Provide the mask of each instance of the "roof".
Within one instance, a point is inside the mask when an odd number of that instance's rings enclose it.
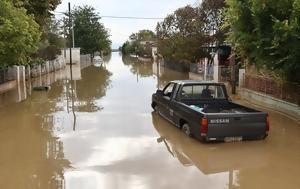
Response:
[[[223,84],[218,82],[213,81],[197,80],[173,80],[175,81],[171,81],[171,82],[179,84],[218,84],[216,85]]]

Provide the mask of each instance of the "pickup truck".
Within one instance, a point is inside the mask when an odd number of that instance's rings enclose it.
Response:
[[[224,142],[259,139],[264,139],[268,136],[269,128],[269,115],[266,113],[231,102],[231,101],[227,93],[225,85],[221,83],[205,81],[181,80],[169,82],[162,90],[157,90],[152,96],[152,108],[160,115],[178,127],[187,135],[198,139],[205,142],[216,141],[226,141]]]

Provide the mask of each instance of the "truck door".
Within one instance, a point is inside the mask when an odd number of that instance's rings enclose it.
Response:
[[[171,109],[170,110],[171,99],[173,98],[175,89],[176,88],[176,84],[174,83],[170,83],[164,88],[163,92],[163,96],[161,100],[161,103],[159,108],[160,112],[163,116],[171,121],[172,120],[171,117],[173,113]]]

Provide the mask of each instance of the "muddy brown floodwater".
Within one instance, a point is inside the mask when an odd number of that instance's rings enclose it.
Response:
[[[111,59],[101,67],[87,67],[76,73],[81,75],[72,82],[66,79],[54,82],[50,91],[46,92],[32,92],[23,102],[6,104],[0,107],[0,188],[9,189],[144,189],[227,188],[276,188],[280,189],[284,188],[293,189],[300,188],[300,125],[286,117],[274,112],[269,112],[271,117],[271,128],[270,135],[266,140],[258,141],[246,141],[234,143],[204,144],[192,139],[188,138],[176,128],[154,113],[150,107],[151,95],[157,88],[174,79],[188,79],[188,74],[184,74],[163,68],[151,63],[139,63],[131,58],[123,58],[117,53],[113,53]],[[159,72],[159,78],[155,75]]]

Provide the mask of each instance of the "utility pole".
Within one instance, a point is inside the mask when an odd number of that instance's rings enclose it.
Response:
[[[73,38],[71,29],[72,25],[71,12],[71,5],[69,1],[68,5],[69,11],[69,34],[71,35],[70,38],[70,70],[72,67],[72,44],[71,46],[72,42],[72,38]],[[72,77],[72,74],[71,75]]]
[[[72,20],[72,40],[73,48],[75,48],[75,44],[74,31],[74,20]]]
[[[66,40],[67,38],[66,31],[66,19],[64,16],[63,21],[63,36],[65,40],[64,51],[64,55],[65,61],[67,56],[66,50],[67,46]]]
[[[72,106],[73,120],[74,118],[73,123],[73,129],[75,132],[76,126],[76,117],[74,107],[74,92],[73,81],[72,64],[72,43],[74,47],[74,44],[73,39],[74,41],[73,34],[73,29],[72,29],[73,27],[71,15],[71,5],[69,1],[68,5],[69,11],[69,34],[71,35],[70,38],[70,71],[71,93]]]

